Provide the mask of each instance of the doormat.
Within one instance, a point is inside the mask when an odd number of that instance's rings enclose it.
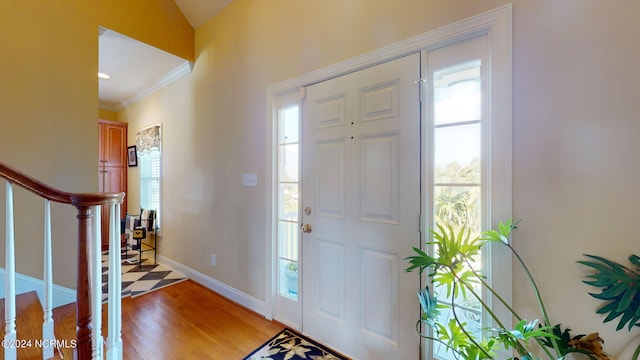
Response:
[[[261,359],[280,360],[288,359],[295,360],[351,360],[341,355],[309,338],[290,329],[285,329],[247,356],[242,360],[257,360]]]
[[[130,296],[135,297],[187,280],[187,277],[160,264],[154,264],[152,260],[143,257],[141,262],[139,261],[132,262],[133,259],[139,259],[139,252],[129,250],[126,255],[124,253],[121,258],[121,277],[122,282],[121,293],[122,297]],[[108,253],[102,253],[102,301],[106,302],[108,294],[108,276],[109,272],[108,263]]]

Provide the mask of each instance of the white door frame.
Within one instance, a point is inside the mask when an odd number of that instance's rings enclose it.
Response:
[[[276,162],[277,124],[274,112],[276,100],[280,95],[289,93],[297,89],[413,53],[435,48],[483,34],[487,35],[494,65],[504,70],[499,78],[493,79],[496,98],[511,99],[512,5],[508,4],[495,9],[454,23],[446,26],[347,60],[270,86],[266,90],[266,153],[265,187],[266,191],[265,228],[265,318],[273,319],[274,299],[276,295],[275,276],[276,262],[275,245],[278,241],[275,237],[277,220],[276,195],[274,191],[274,178],[277,174]],[[493,204],[493,214],[504,218],[511,215],[511,203],[510,198],[503,205]],[[511,107],[501,108],[498,117],[511,117]],[[508,164],[503,164],[510,169],[510,154],[508,154]],[[511,188],[509,178],[508,189],[510,195]],[[511,128],[502,130],[510,132]]]

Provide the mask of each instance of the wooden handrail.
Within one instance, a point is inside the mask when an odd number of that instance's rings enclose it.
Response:
[[[66,204],[71,204],[76,207],[81,206],[90,206],[114,204],[123,202],[125,193],[71,193],[59,190],[52,187],[32,177],[9,166],[4,163],[0,162],[0,177],[1,177],[25,189],[46,199],[56,202]]]
[[[41,197],[55,202],[72,205],[77,208],[78,230],[78,258],[76,300],[76,328],[77,346],[74,357],[78,359],[90,359],[92,355],[91,338],[91,324],[92,320],[91,307],[91,289],[89,272],[90,266],[89,250],[94,236],[90,230],[94,217],[94,206],[99,205],[103,206],[122,203],[126,193],[72,193],[59,190],[48,185],[1,162],[0,163],[0,177]]]

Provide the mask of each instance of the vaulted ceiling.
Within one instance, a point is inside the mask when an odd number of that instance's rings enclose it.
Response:
[[[105,110],[118,111],[137,101],[145,96],[190,72],[191,68],[188,61],[108,29],[101,28],[99,42],[99,72],[109,75],[109,79],[99,79],[99,107]],[[229,4],[233,0],[174,0],[194,29],[200,27]]]
[[[175,2],[181,10],[191,25],[194,29],[198,28],[229,4],[233,0],[175,0]]]

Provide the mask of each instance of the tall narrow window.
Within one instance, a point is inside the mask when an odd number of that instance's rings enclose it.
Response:
[[[438,224],[446,227],[451,226],[457,233],[463,228],[469,229],[471,237],[477,237],[483,231],[494,227],[498,222],[506,220],[511,210],[511,128],[509,87],[510,59],[507,54],[501,58],[489,39],[492,35],[484,34],[427,51],[427,109],[426,147],[428,162],[426,173],[427,202],[425,210],[428,214],[431,228]],[[461,292],[454,298],[447,296],[447,289],[437,287],[433,290],[440,303],[455,304],[457,320],[465,324],[465,330],[481,340],[483,330],[496,326],[483,310],[480,301],[469,292]],[[490,246],[483,247],[481,256],[474,263],[466,264],[485,276],[487,281],[501,294],[511,294],[510,257],[500,254],[501,248]],[[477,285],[475,291],[499,318],[510,320],[492,294]],[[432,342],[430,351],[433,358],[441,360],[452,360],[457,358],[444,343]],[[442,309],[440,321],[446,324],[454,315],[450,309]]]
[[[140,204],[143,209],[159,209],[160,205],[160,149],[154,149],[145,154],[140,156],[140,179],[141,183]]]
[[[279,208],[278,245],[279,293],[284,296],[297,300],[298,294],[298,211],[299,189],[299,141],[298,137],[299,129],[299,110],[297,105],[280,109],[279,120],[280,124],[279,131],[279,156],[278,160],[279,184],[278,198]]]
[[[136,142],[139,154],[140,184],[140,207],[144,209],[153,209],[157,211],[157,222],[159,226],[161,213],[160,200],[161,164],[161,126],[153,126],[137,133]]]
[[[457,233],[464,228],[470,229],[472,238],[478,236],[482,228],[481,199],[482,184],[480,176],[484,166],[481,156],[482,125],[481,106],[482,101],[480,67],[482,62],[479,59],[433,71],[433,108],[434,112],[433,123],[434,154],[433,209],[435,223],[452,227]],[[482,315],[480,302],[468,293],[467,297],[454,299],[457,308],[462,310],[462,319],[467,325],[468,329],[479,337],[482,326]],[[435,350],[437,356],[448,359],[446,347],[438,343]],[[441,297],[446,292],[437,290],[439,294],[439,301],[450,303],[452,299]],[[471,264],[476,270],[481,271],[482,263]],[[447,319],[453,315],[443,311],[442,316]]]
[[[299,220],[300,182],[299,176],[300,168],[300,96],[296,91],[277,96],[274,111],[275,138],[276,142],[274,161],[276,167],[274,177],[274,193],[277,212],[274,218],[276,241],[275,291],[274,314],[275,319],[294,328],[299,328],[301,319],[299,298],[300,292],[299,244],[300,236]]]

